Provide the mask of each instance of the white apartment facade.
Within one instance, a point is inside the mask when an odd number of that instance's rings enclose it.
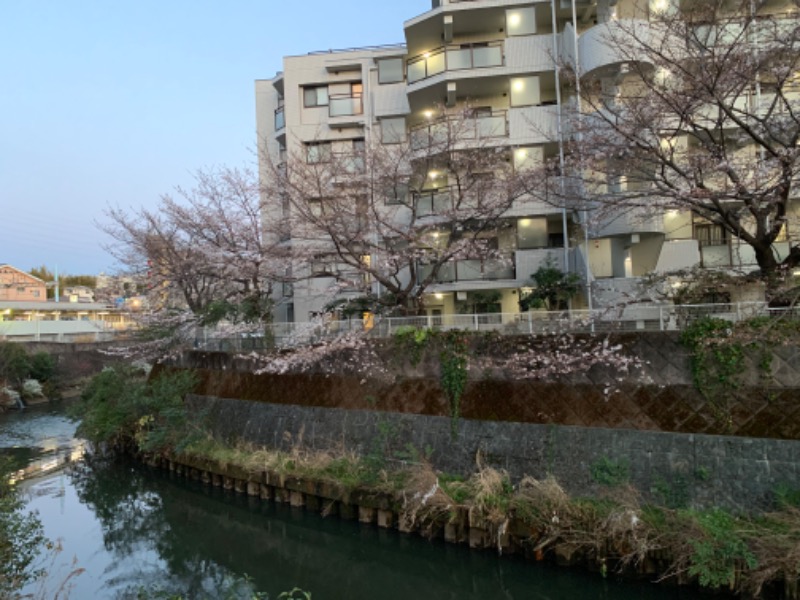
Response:
[[[563,61],[575,65],[582,75],[601,72],[615,78],[621,62],[603,41],[607,28],[619,19],[648,19],[648,12],[674,0],[650,0],[645,5],[632,0],[433,0],[432,9],[404,23],[406,44],[284,57],[284,70],[272,79],[256,81],[257,129],[262,156],[261,173],[265,182],[269,171],[293,160],[317,161],[322,157],[367,148],[373,143],[408,143],[413,151],[418,140],[432,137],[441,114],[467,114],[477,143],[503,150],[515,171],[546,160],[557,161],[568,135],[562,113],[577,104],[575,89],[566,85],[558,66]],[[565,271],[578,272],[592,291],[574,300],[575,308],[614,300],[606,290],[624,290],[643,275],[699,265],[713,267],[749,266],[753,261],[746,248],[710,232],[686,212],[670,211],[644,219],[628,216],[583,229],[580,215],[522,193],[505,213],[504,226],[491,241],[503,261],[457,259],[424,288],[424,310],[430,317],[468,311],[517,313],[519,295],[534,271],[547,262]],[[360,289],[345,289],[307,256],[286,264],[287,283],[277,288],[276,321],[305,321],[324,312],[334,296],[381,294],[381,285],[362,276]],[[452,182],[439,180],[416,191],[414,201],[434,207]],[[264,215],[268,235],[276,235],[268,224],[287,219],[291,208],[271,197]],[[287,246],[309,244],[287,232],[281,234]]]

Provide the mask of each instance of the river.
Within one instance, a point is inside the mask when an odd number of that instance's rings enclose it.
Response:
[[[74,439],[75,426],[57,406],[0,414],[0,452],[12,455],[19,468],[44,469],[41,475],[28,477],[21,485],[28,509],[37,511],[48,538],[61,541],[62,550],[47,557],[48,578],[25,591],[37,598],[53,598],[66,578],[70,600],[125,598],[168,598],[177,593],[184,598],[250,598],[256,589],[275,599],[279,593],[297,587],[312,593],[314,599],[388,600],[465,599],[486,600],[555,599],[654,600],[708,598],[694,591],[643,583],[622,582],[592,574],[456,546],[320,515],[207,487],[126,461],[79,460],[80,442]]]

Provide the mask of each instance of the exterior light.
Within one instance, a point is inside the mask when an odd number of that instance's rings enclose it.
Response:
[[[519,13],[510,13],[508,21],[508,25],[511,27],[515,27],[519,25],[521,21],[521,17]]]
[[[433,111],[431,110],[425,110],[423,113],[426,119],[431,119],[433,115]]]
[[[433,170],[428,172],[428,177],[433,180],[437,179],[439,175],[438,171]]]
[[[523,79],[516,79],[512,80],[512,89],[515,91],[523,91],[525,87],[525,83]]]
[[[525,218],[519,220],[519,226],[524,227],[529,227],[531,224],[531,219]]]
[[[670,7],[670,0],[651,0],[650,8],[652,12],[659,14],[665,13]]]
[[[658,67],[655,74],[655,81],[661,85],[665,85],[670,79],[672,75],[671,71],[664,67]]]
[[[444,296],[443,293],[435,293],[434,296],[437,300],[443,300]]]

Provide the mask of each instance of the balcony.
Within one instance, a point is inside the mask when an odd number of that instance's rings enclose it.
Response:
[[[511,280],[515,279],[515,270],[513,261],[509,255],[509,259],[469,259],[453,261],[442,266],[434,280],[438,283],[448,283],[468,281],[484,281]],[[425,280],[431,273],[432,267],[428,265],[419,265],[419,281]]]
[[[449,71],[503,66],[503,42],[492,42],[488,43],[472,44],[457,46],[443,46],[407,60],[407,79],[409,84]]]
[[[455,116],[448,116],[411,129],[410,134],[410,141],[412,150],[421,150],[430,146],[444,143],[455,144],[465,140],[478,140],[508,137],[507,111],[502,110],[489,113],[477,113],[469,117]]]
[[[346,94],[340,94],[329,96],[329,117],[343,117],[359,115],[363,115],[363,98],[361,94],[354,95]]]
[[[417,192],[413,194],[417,218],[431,216],[444,215],[466,211],[476,211],[480,206],[482,200],[487,191],[480,186],[458,192],[455,187],[449,186],[425,191]]]
[[[578,39],[578,51],[581,63],[581,74],[585,75],[599,69],[616,68],[630,58],[625,56],[619,47],[618,40],[635,39],[643,40],[647,44],[651,39],[653,34],[647,21],[634,19],[626,19],[596,25],[584,32]],[[562,42],[562,54],[569,64],[574,65],[574,46],[570,47],[574,42],[572,28],[569,33]],[[648,60],[646,53],[642,53],[639,60]]]
[[[417,217],[422,217],[446,213],[452,210],[452,200],[449,187],[435,190],[419,192],[414,194],[414,199]]]
[[[365,173],[365,154],[360,152],[334,152],[332,154],[334,161],[340,169],[339,173],[342,174],[352,175]]]

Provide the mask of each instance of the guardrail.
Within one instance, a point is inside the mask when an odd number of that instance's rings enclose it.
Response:
[[[276,347],[287,348],[332,341],[343,335],[357,333],[376,338],[386,338],[405,328],[426,328],[442,330],[493,331],[506,335],[534,334],[541,335],[571,333],[599,333],[645,331],[679,331],[698,319],[708,316],[727,320],[732,323],[758,316],[800,318],[800,310],[771,308],[764,302],[694,305],[635,305],[606,309],[554,311],[536,311],[521,313],[456,314],[403,317],[373,317],[369,319],[329,320],[295,323],[274,323],[264,329],[232,334],[209,329],[199,330],[195,340],[195,348],[222,351],[250,351]]]

